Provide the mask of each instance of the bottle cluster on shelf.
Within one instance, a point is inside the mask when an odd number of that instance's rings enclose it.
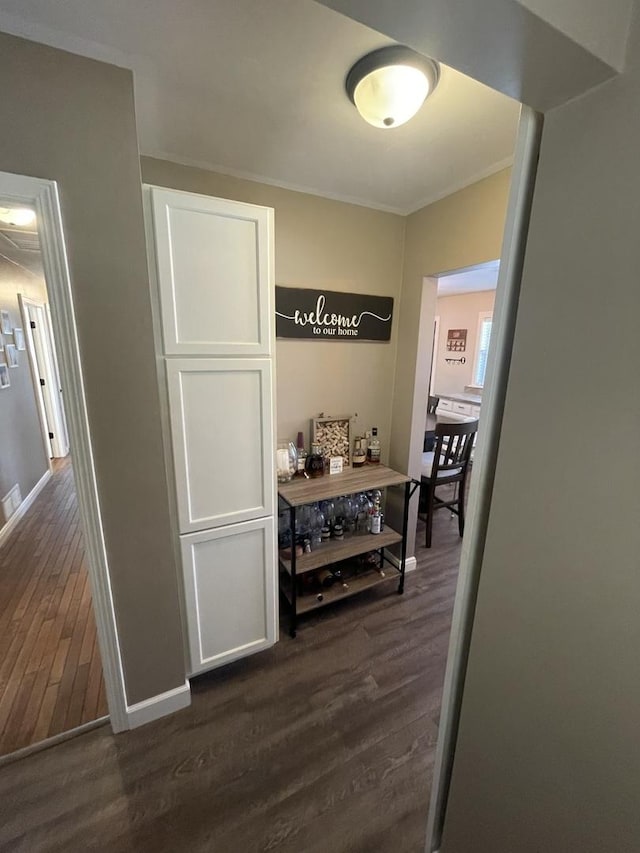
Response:
[[[297,556],[322,548],[323,544],[330,540],[339,540],[353,536],[381,533],[384,529],[384,515],[382,511],[382,492],[377,490],[347,495],[297,507],[295,515],[295,530],[291,531],[290,514],[289,510],[282,512],[279,517],[278,541],[281,552],[285,553],[295,547]]]
[[[286,439],[279,439],[276,452],[276,462],[277,478],[279,483],[287,483],[294,477],[314,478],[322,476],[329,471],[330,455],[322,445],[314,442],[309,452],[305,449],[303,433],[298,431],[296,444]],[[351,454],[351,465],[355,468],[361,467],[367,464],[378,464],[381,460],[381,448],[377,428],[373,427],[371,431],[365,432],[364,436],[355,436],[353,443],[353,448]],[[346,465],[350,460],[346,458]]]

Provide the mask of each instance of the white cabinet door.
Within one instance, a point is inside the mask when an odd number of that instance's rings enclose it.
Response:
[[[274,262],[273,257],[273,210],[244,203],[151,187],[150,192],[154,234],[156,269],[160,300],[164,354],[171,355],[270,355],[272,346]]]
[[[272,515],[274,511],[275,489],[273,414],[271,363],[269,359],[167,359],[166,363],[179,526],[181,534]]]
[[[274,519],[268,518],[180,537],[182,556],[191,675],[205,671],[269,647],[276,642],[276,577]]]

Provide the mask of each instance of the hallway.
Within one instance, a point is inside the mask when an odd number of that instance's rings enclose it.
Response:
[[[103,716],[107,713],[101,662],[99,653],[70,457],[53,461],[52,477],[0,549],[0,756],[4,755]]]
[[[417,551],[418,570],[408,575],[404,597],[380,588],[302,620],[296,640],[287,637],[285,617],[280,641],[274,648],[192,680],[192,707],[136,730],[115,736],[105,726],[0,769],[0,851],[33,853],[98,849],[116,853],[211,853],[261,853],[266,850],[281,853],[422,853],[446,656],[461,545],[456,521],[443,511],[434,519],[434,547]],[[418,523],[418,542],[424,539],[424,524]]]

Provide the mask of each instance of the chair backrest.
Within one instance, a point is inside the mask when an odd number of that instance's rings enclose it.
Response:
[[[463,423],[436,423],[435,436],[434,457],[432,471],[432,476],[445,479],[449,476],[459,479],[465,477],[473,446],[474,438],[478,428],[478,419]]]
[[[427,413],[430,414],[435,414],[435,413],[440,401],[440,397],[428,395],[428,406]]]

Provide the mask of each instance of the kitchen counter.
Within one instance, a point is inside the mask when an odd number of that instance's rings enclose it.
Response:
[[[482,396],[470,393],[463,392],[459,393],[451,393],[435,394],[442,399],[447,399],[462,403],[466,403],[472,405],[481,405],[482,401]]]

